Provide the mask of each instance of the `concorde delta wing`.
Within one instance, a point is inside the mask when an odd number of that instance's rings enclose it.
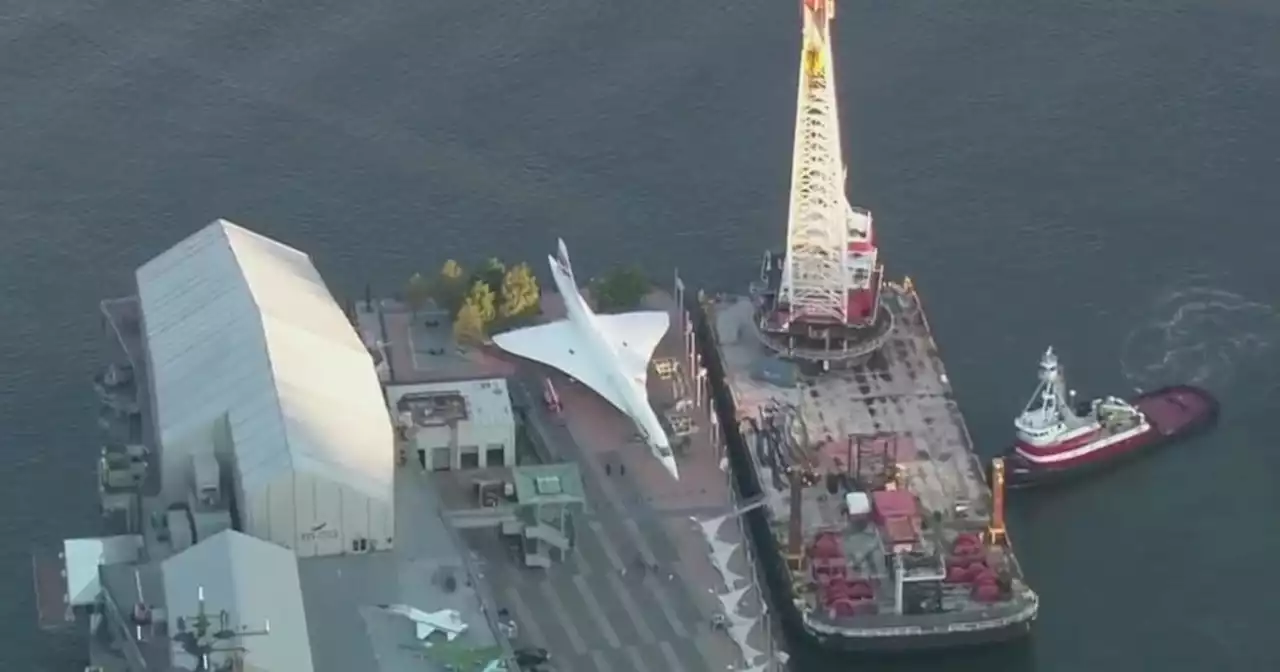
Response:
[[[594,362],[591,356],[589,345],[583,341],[577,330],[569,321],[563,321],[515,330],[493,336],[493,342],[500,348],[518,356],[548,365],[570,376],[590,388],[624,413],[628,412],[618,393],[609,382],[606,364]]]
[[[595,319],[603,336],[617,354],[627,378],[637,383],[641,390],[645,389],[649,363],[655,349],[669,328],[669,314],[664,311],[644,311],[609,315],[596,315]]]

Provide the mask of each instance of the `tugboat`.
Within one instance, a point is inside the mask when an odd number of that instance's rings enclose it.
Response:
[[[1218,402],[1209,391],[1190,385],[1177,385],[1141,393],[1129,400],[1110,396],[1077,403],[1074,391],[1068,392],[1058,359],[1050,346],[1040,360],[1039,383],[1030,401],[1015,421],[1016,442],[1005,454],[1008,488],[1025,488],[1057,481],[1115,463],[1119,460],[1207,429],[1218,418]]]

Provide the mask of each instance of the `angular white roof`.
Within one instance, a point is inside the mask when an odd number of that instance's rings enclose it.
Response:
[[[174,637],[178,618],[183,618],[189,630],[199,611],[199,595],[203,590],[205,614],[218,626],[220,612],[227,611],[229,629],[258,633],[269,628],[269,634],[248,635],[231,642],[222,642],[218,647],[241,646],[246,669],[265,672],[312,672],[314,667],[298,573],[296,556],[290,551],[271,543],[227,529],[164,561],[161,566],[170,637],[178,650],[182,646]],[[185,652],[175,651],[174,664],[194,669],[194,659]]]
[[[287,473],[307,473],[388,503],[393,502],[393,431],[371,357],[306,254],[224,220],[217,220],[140,267],[136,274],[155,391],[158,426],[162,443],[188,436],[225,414],[234,444],[237,474],[245,493],[261,491]]]
[[[142,535],[121,535],[112,537],[64,539],[63,555],[68,601],[73,606],[85,606],[94,604],[99,598],[101,592],[99,568],[103,565],[137,562],[143,543]]]

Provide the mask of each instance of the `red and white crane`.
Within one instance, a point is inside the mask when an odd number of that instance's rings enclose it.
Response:
[[[870,211],[850,206],[845,191],[846,171],[843,158],[830,33],[830,24],[835,14],[834,0],[802,0],[803,41],[798,93],[786,254],[778,296],[778,309],[787,313],[787,322],[823,323],[856,327],[872,324],[876,319],[881,276]]]

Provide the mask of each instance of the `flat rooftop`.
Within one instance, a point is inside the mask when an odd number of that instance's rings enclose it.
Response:
[[[396,409],[404,418],[419,427],[446,426],[464,422],[485,426],[508,425],[513,422],[508,386],[505,378],[483,378],[484,369],[474,372],[481,377],[472,379],[392,384],[387,385],[388,397],[394,401]]]
[[[514,365],[484,349],[462,346],[453,337],[451,315],[436,309],[426,309],[415,312],[401,300],[376,298],[372,303],[360,301],[354,306],[358,332],[366,345],[379,352],[387,364],[383,385],[396,385],[445,381],[465,381],[477,379],[505,378],[514,372]]]
[[[582,477],[579,467],[572,463],[519,466],[511,470],[514,484],[516,499],[520,504],[551,503],[559,503],[563,501],[577,501],[585,499]]]
[[[483,586],[475,586],[469,572],[465,550],[455,545],[455,534],[443,521],[438,497],[425,474],[412,467],[396,470],[396,549],[366,554],[300,559],[298,569],[317,672],[348,672],[359,669],[374,672],[418,672],[443,669],[457,649],[497,658],[501,649],[481,604]],[[457,610],[469,627],[448,652],[442,649],[438,660],[416,642],[413,622],[380,609],[377,605],[404,604],[428,613],[447,608]]]
[[[394,550],[339,556],[296,559],[297,570],[315,672],[349,672],[354,669],[375,672],[405,672],[442,671],[460,659],[498,658],[502,648],[481,604],[483,586],[477,587],[468,571],[467,559],[455,544],[454,532],[442,520],[438,500],[425,475],[414,469],[398,469],[395,483],[397,543]],[[164,591],[160,568],[167,547],[157,544],[148,547],[153,559],[142,565],[108,565],[101,568],[102,583],[124,611],[140,600],[159,608],[172,599]],[[448,608],[458,611],[469,629],[446,647],[426,649],[416,640],[414,623],[379,606],[404,604],[429,613]],[[149,631],[141,649],[150,669],[164,669],[171,643],[162,630]],[[100,648],[95,662],[110,671],[132,669],[121,665],[124,661]],[[253,639],[244,644],[252,649]]]

